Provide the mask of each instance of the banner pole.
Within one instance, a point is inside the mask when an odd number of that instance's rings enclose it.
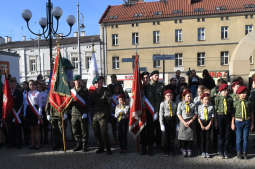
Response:
[[[62,136],[63,142],[64,152],[66,152],[66,145],[65,132],[64,119],[64,114],[65,113],[61,112],[62,126]]]

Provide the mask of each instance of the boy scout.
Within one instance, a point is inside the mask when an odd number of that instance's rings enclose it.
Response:
[[[252,103],[246,99],[247,95],[247,88],[244,86],[240,86],[237,90],[238,99],[234,102],[235,113],[232,119],[232,123],[231,127],[233,131],[234,129],[236,133],[236,144],[237,158],[242,159],[242,158],[247,159],[247,150],[248,138],[250,129],[253,130],[254,126],[254,113],[252,109]]]
[[[215,113],[217,122],[214,124],[217,124],[218,132],[218,151],[221,156],[226,159],[229,158],[229,149],[228,151],[229,145],[229,141],[231,126],[231,122],[233,110],[233,99],[228,94],[228,86],[227,84],[223,84],[221,85],[220,85],[218,90],[220,93],[220,95],[215,97],[215,104],[214,109],[215,107]]]

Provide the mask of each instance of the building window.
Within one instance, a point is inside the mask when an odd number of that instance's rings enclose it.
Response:
[[[176,25],[178,22],[178,20],[176,19],[174,21]]]
[[[159,43],[160,43],[160,31],[153,31],[153,42],[154,44]]]
[[[157,25],[160,25],[160,21],[157,21]]]
[[[205,53],[203,52],[199,53],[197,53],[197,66],[205,66]]]
[[[175,31],[175,41],[177,42],[181,42],[182,40],[182,29],[178,29],[176,30]]]
[[[248,19],[248,15],[245,15],[245,19]]]
[[[35,72],[36,70],[36,59],[30,59],[29,63],[30,61],[30,70],[31,72]]]
[[[222,52],[221,53],[221,65],[228,65],[229,63],[229,52],[228,51],[224,51]]]
[[[206,40],[205,39],[205,28],[198,28],[198,41]]]
[[[179,23],[182,23],[182,19],[181,20],[180,18]]]
[[[114,56],[113,58],[112,56],[112,69],[119,69],[119,57],[118,56]]]
[[[138,32],[134,32],[133,34],[132,32],[132,45],[135,45],[139,43],[139,36]]]
[[[221,38],[222,40],[227,39],[228,39],[228,26],[222,26],[221,29]]]
[[[182,53],[176,53],[175,56],[175,67],[179,67],[183,66],[183,57]]]
[[[205,18],[202,18],[202,22],[205,22]]]
[[[250,64],[254,64],[254,60],[253,56],[250,56],[249,60],[250,62]]]
[[[134,27],[134,24],[131,24],[132,27]]]
[[[245,25],[245,35],[246,35],[253,30],[253,25]]]
[[[229,16],[226,16],[226,20],[229,20]]]
[[[250,18],[253,18],[253,15],[250,15]]]
[[[116,28],[118,28],[118,25],[115,25]]]
[[[87,70],[91,67],[90,66],[91,57],[86,57],[86,68]]]
[[[72,57],[71,60],[72,64],[75,70],[76,68],[78,71],[79,66],[79,62],[78,57]]]
[[[136,23],[136,27],[140,26],[139,25],[139,23]]]
[[[221,15],[221,21],[225,20],[224,19],[223,15],[222,17]]]
[[[117,46],[118,44],[118,34],[112,34],[112,46]]]
[[[200,18],[197,18],[197,22],[200,22]]]
[[[153,58],[153,68],[159,68],[160,66],[160,60],[154,60]]]

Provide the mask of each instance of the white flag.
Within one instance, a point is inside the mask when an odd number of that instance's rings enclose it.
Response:
[[[99,75],[97,65],[95,54],[95,52],[92,52],[92,56],[90,61],[89,64],[89,77],[87,83],[87,88],[91,88],[90,87],[92,84],[92,82],[94,78],[95,77]]]

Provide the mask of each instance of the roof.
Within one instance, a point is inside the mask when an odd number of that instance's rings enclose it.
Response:
[[[13,56],[19,57],[20,56],[16,53],[3,51],[0,51],[0,55],[4,55]]]
[[[128,5],[108,6],[101,18],[99,22],[100,24],[103,23],[122,22],[139,20],[143,20],[163,18],[179,17],[188,16],[213,15],[220,14],[238,13],[247,12],[255,12],[255,0],[201,0],[195,3],[191,3],[191,0],[169,0],[165,2],[161,1],[151,2],[139,2],[133,5]]]
[[[0,44],[0,49],[20,48],[28,47],[32,47],[38,43],[37,40],[31,40],[27,41],[16,41],[3,44]],[[100,42],[100,38],[99,35],[94,35],[92,36],[81,36],[80,39],[80,43],[87,43],[96,42]],[[77,37],[72,37],[68,38],[60,39],[60,43],[61,45],[76,44],[77,42]],[[48,46],[48,40],[40,40],[40,46]],[[56,39],[53,39],[53,46],[57,45],[56,44]]]

